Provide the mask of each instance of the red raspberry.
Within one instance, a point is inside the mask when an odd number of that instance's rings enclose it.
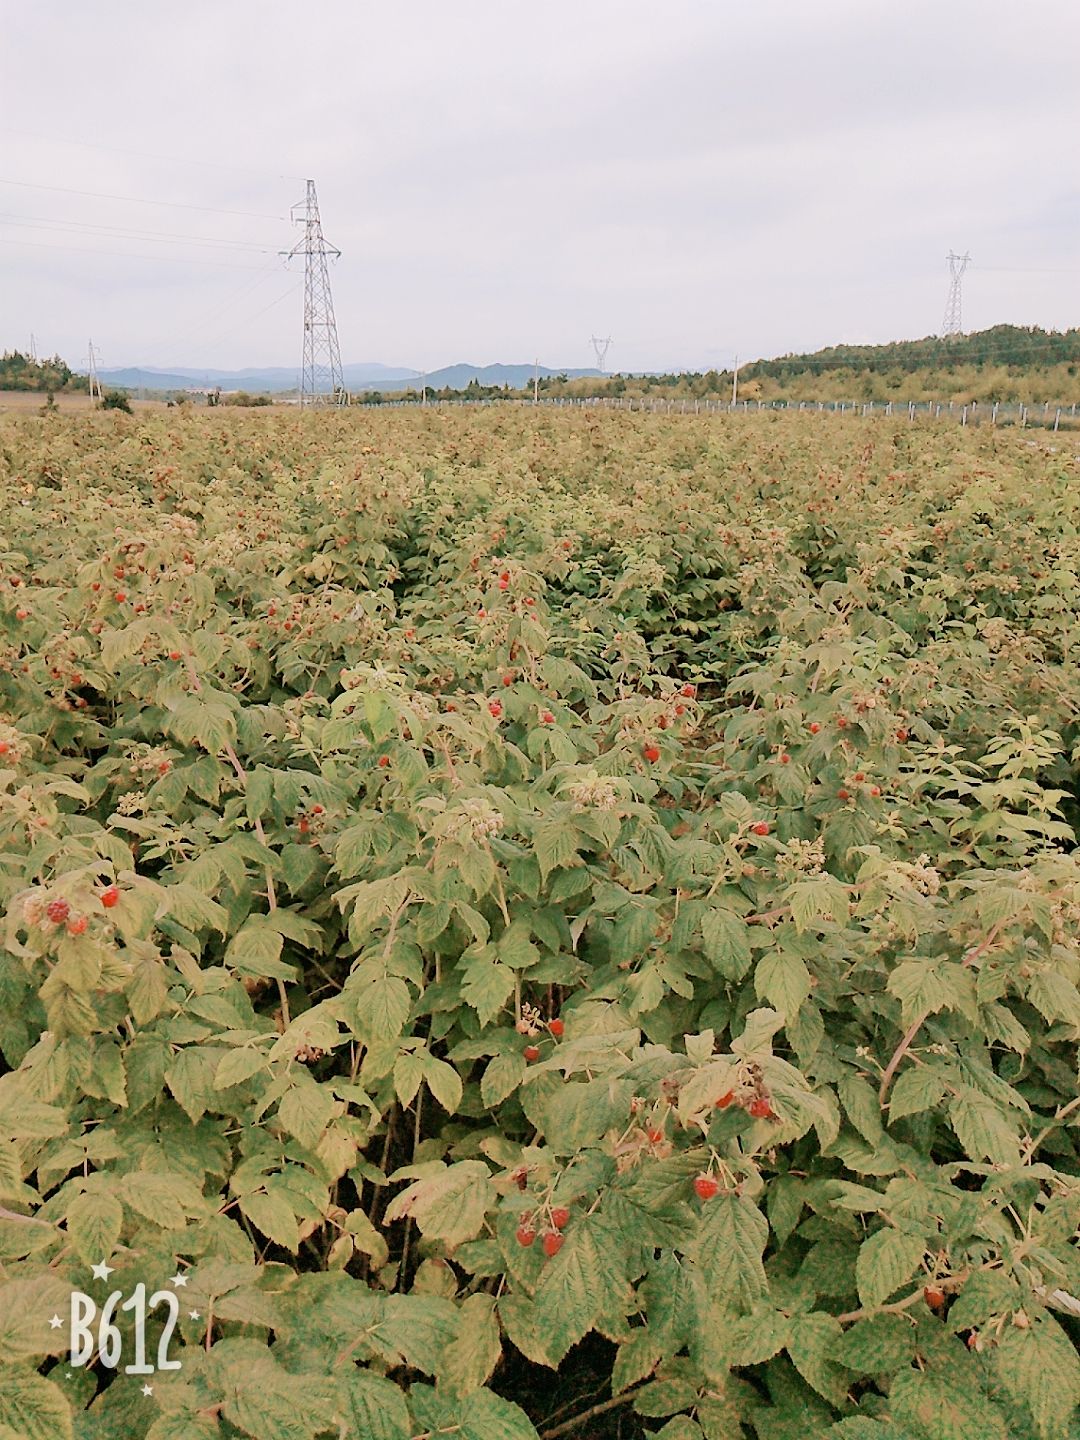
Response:
[[[534,1243],[536,1237],[536,1233],[528,1224],[523,1224],[516,1229],[516,1238],[520,1246],[527,1248]]]
[[[758,1119],[769,1119],[776,1117],[768,1099],[760,1095],[752,1100],[747,1108],[750,1115]]]
[[[699,1174],[693,1181],[695,1192],[701,1200],[709,1200],[718,1192],[719,1184],[715,1178],[707,1174]]]
[[[570,1218],[570,1211],[565,1207],[560,1206],[552,1209],[551,1214],[551,1222],[555,1229],[560,1231],[564,1229]]]
[[[759,821],[750,826],[751,830],[755,835],[762,836],[768,836],[770,829],[768,822]]]
[[[87,930],[88,924],[88,917],[85,915],[69,916],[66,927],[67,933],[73,936],[81,935]]]
[[[564,1021],[560,1018],[555,1018],[550,1021],[548,1027],[552,1036],[556,1038],[561,1038],[564,1032]]]
[[[550,1232],[544,1235],[542,1243],[545,1255],[549,1258],[553,1258],[559,1251],[565,1242],[565,1236],[557,1232]]]
[[[498,700],[494,700],[488,703],[488,709],[493,718],[499,719],[503,712],[502,704]]]
[[[734,1090],[729,1090],[715,1101],[715,1108],[726,1109],[731,1105],[734,1099]]]
[[[538,1047],[534,1045],[529,1045],[524,1048],[523,1054],[527,1062],[532,1063],[539,1059],[540,1051]]]
[[[70,912],[69,903],[64,899],[57,899],[49,903],[46,909],[47,918],[55,924],[63,924],[67,919]]]
[[[120,898],[120,890],[114,883],[105,888],[101,893],[99,897],[103,908],[113,908],[118,902]]]
[[[660,748],[655,744],[650,742],[643,747],[643,757],[650,763],[655,763],[660,757]]]

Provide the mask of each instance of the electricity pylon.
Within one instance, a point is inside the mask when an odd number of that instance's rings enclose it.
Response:
[[[972,259],[968,253],[961,256],[950,251],[947,257],[951,278],[942,329],[942,336],[961,335],[962,333],[962,278]]]
[[[91,339],[88,343],[88,374],[89,396],[92,401],[96,400],[101,401],[102,397],[102,391],[97,371],[97,356]]]
[[[315,181],[308,179],[305,200],[293,207],[294,211],[303,207],[304,214],[293,219],[304,226],[304,237],[286,255],[290,259],[300,255],[305,256],[305,294],[303,356],[300,395],[300,407],[348,404],[349,398],[344,386],[337,331],[329,280],[327,256],[338,258],[341,252],[327,242],[322,233]]]
[[[592,336],[591,343],[595,351],[597,362],[597,367],[602,375],[605,373],[605,365],[607,352],[612,342],[611,337],[599,338]]]

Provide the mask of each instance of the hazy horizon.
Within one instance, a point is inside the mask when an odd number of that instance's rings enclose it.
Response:
[[[116,0],[55,16],[0,0],[6,39],[0,59],[0,119],[9,142],[0,170],[0,345],[83,361],[91,337],[105,367],[240,369],[298,364],[303,274],[278,256],[297,239],[288,211],[315,177],[326,236],[344,252],[331,273],[342,353],[349,361],[431,371],[463,361],[591,368],[590,334],[611,335],[610,371],[726,368],[733,360],[929,335],[939,329],[947,290],[946,251],[971,251],[964,291],[964,329],[1008,323],[1063,329],[1080,323],[1080,187],[1065,164],[1080,115],[1074,72],[1080,13],[1064,0],[1033,0],[1020,24],[1013,7],[915,0],[902,14],[850,0],[823,0],[813,8],[772,0],[739,12],[673,0],[660,12],[635,0],[529,8],[471,0],[453,9],[418,0],[406,10],[327,3],[317,25],[277,0],[150,11]]]

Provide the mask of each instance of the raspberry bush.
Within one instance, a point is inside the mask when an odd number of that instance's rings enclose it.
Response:
[[[508,1440],[605,1433],[606,1416],[668,1440],[1054,1440],[1079,1433],[1078,1091],[1080,869],[1075,861],[1079,506],[1072,458],[993,433],[799,417],[592,416],[495,407],[479,412],[36,417],[0,421],[0,1053],[0,1436],[210,1440],[214,1437]],[[104,1258],[122,1290],[186,1275],[175,1373],[156,1376],[152,1397],[100,1364],[72,1373],[50,1315]]]

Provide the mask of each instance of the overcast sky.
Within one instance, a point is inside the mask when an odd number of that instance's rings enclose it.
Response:
[[[100,0],[47,6],[0,0],[0,349],[26,346],[81,361],[91,336],[108,365],[294,365],[300,356],[303,262],[286,269],[276,253],[296,242],[288,217],[308,175],[316,179],[326,236],[343,251],[331,275],[343,359],[430,368],[457,361],[591,365],[590,335],[612,335],[609,368],[701,367],[834,343],[924,336],[940,328],[947,287],[945,252],[970,250],[974,262],[964,285],[965,330],[1005,321],[1061,328],[1080,324],[1080,7],[1075,0],[738,0],[456,0],[257,0]]]

